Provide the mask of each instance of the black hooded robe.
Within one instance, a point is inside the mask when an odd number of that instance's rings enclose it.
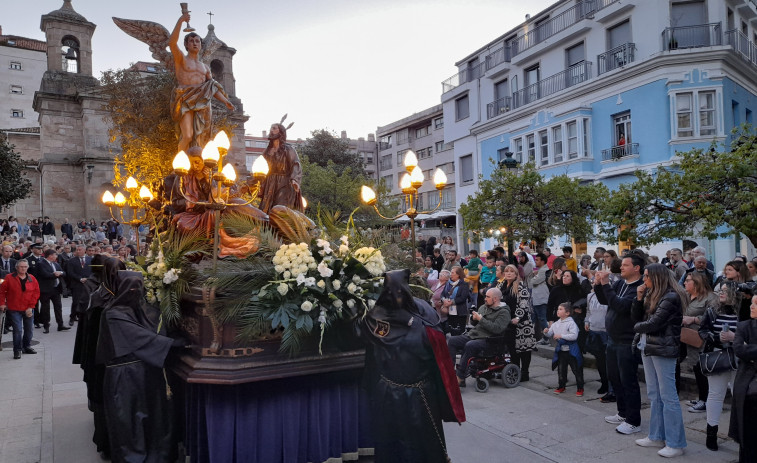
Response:
[[[753,462],[757,460],[757,320],[749,319],[738,323],[734,344],[734,351],[740,361],[738,369],[733,385],[733,396],[729,430],[728,435],[740,444],[739,453],[739,462]]]
[[[176,457],[173,443],[172,404],[168,397],[163,367],[173,340],[157,332],[159,312],[144,302],[144,288],[141,276],[125,275],[131,273],[121,271],[119,275],[118,291],[113,301],[103,312],[101,320],[97,357],[98,362],[105,365],[103,388],[104,407],[110,440],[112,461],[117,462],[159,462],[174,461]]]

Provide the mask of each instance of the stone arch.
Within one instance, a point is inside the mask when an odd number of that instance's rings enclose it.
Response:
[[[61,68],[64,72],[79,73],[81,68],[80,55],[80,43],[78,39],[71,35],[65,35],[61,41],[61,53],[62,59]]]
[[[224,65],[222,61],[218,59],[211,60],[210,66],[211,72],[214,80],[219,81],[217,82],[222,82],[224,71]]]

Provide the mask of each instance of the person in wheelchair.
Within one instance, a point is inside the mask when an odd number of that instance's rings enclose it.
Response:
[[[460,387],[465,387],[465,378],[468,372],[466,370],[469,359],[484,350],[486,346],[487,338],[503,334],[512,319],[508,306],[502,302],[502,292],[496,288],[492,288],[486,291],[485,303],[479,307],[478,311],[473,311],[470,318],[474,327],[464,334],[450,337],[448,341],[448,348],[454,365],[457,354],[462,351],[462,356],[459,364],[456,368],[458,382]]]

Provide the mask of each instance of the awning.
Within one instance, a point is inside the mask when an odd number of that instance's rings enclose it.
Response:
[[[430,215],[434,219],[441,219],[449,217],[455,217],[456,215],[457,214],[451,211],[446,211],[440,210]]]

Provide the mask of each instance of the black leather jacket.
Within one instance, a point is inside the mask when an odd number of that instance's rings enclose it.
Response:
[[[676,292],[671,290],[663,296],[654,312],[646,317],[643,302],[634,298],[631,313],[633,321],[637,322],[634,327],[636,334],[633,344],[634,348],[638,344],[641,334],[647,334],[646,344],[643,353],[648,356],[656,356],[672,358],[678,357],[680,346],[680,336],[682,321],[682,310],[680,298]]]

